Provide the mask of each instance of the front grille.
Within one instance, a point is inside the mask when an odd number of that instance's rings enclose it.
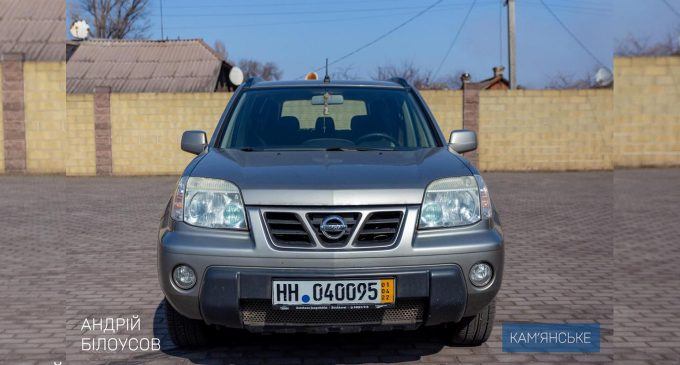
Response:
[[[378,326],[382,325],[397,326],[419,324],[423,322],[425,311],[425,306],[422,300],[410,299],[406,300],[398,300],[394,307],[378,309],[377,308],[345,310],[315,309],[304,309],[278,310],[273,308],[269,300],[242,300],[241,305],[241,317],[245,326],[260,327],[276,327],[289,326],[308,327],[331,326]]]
[[[392,246],[398,239],[406,213],[405,207],[366,207],[329,209],[296,207],[285,208],[275,207],[262,207],[261,216],[272,244],[279,248],[304,250],[313,249],[366,249]],[[337,231],[327,231],[328,235],[324,235],[321,231],[322,221],[333,216],[340,216],[347,226],[345,233],[335,238]],[[342,224],[337,220],[330,219],[327,223],[331,225]]]
[[[307,218],[311,225],[319,241],[331,247],[343,246],[347,244],[361,216],[361,213],[347,212],[334,213],[320,212],[315,212],[313,213],[308,213]],[[322,234],[320,227],[324,219],[330,216],[341,216],[347,225],[347,233],[337,239],[331,239]]]
[[[360,230],[356,239],[355,244],[357,246],[367,246],[391,244],[396,239],[401,223],[403,215],[401,211],[387,211],[385,212],[376,212],[369,215]]]
[[[296,247],[305,247],[314,246],[314,242],[311,237],[300,218],[297,214],[288,212],[265,212],[264,217],[269,233],[274,243],[279,246]]]

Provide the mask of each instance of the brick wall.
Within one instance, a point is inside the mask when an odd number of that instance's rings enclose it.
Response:
[[[206,131],[210,137],[231,95],[230,93],[183,93],[169,94],[147,93],[111,94],[111,124],[113,167],[113,175],[178,174],[194,156],[179,149],[182,134],[185,130],[196,129]],[[452,129],[460,129],[462,124],[462,91],[424,91],[423,96],[431,107],[445,134]],[[79,116],[80,120],[85,120],[86,116]]]
[[[662,57],[658,58],[616,58],[615,63],[615,88],[599,90],[501,90],[481,91],[479,95],[479,167],[483,170],[585,170],[643,166],[680,166],[680,57]],[[22,62],[23,89],[19,92],[14,82],[0,71],[0,78],[6,84],[0,90],[0,141],[5,148],[0,148],[0,172],[23,171],[7,169],[7,151],[20,155],[14,147],[24,139],[7,141],[6,130],[16,131],[15,122],[8,124],[7,116],[25,119],[26,171],[30,173],[65,173],[69,175],[92,175],[108,171],[97,167],[106,163],[105,154],[110,155],[110,172],[117,175],[178,174],[193,156],[178,149],[181,135],[186,129],[201,129],[211,134],[230,96],[226,93],[166,94],[111,94],[108,100],[111,148],[96,148],[95,137],[102,138],[102,132],[95,129],[96,125],[102,126],[101,118],[95,116],[96,105],[93,94],[65,95],[65,66],[63,62]],[[422,91],[423,96],[437,119],[444,134],[463,127],[463,91]],[[13,158],[13,166],[20,167],[21,159]],[[22,95],[23,104],[14,102]]]
[[[480,95],[479,128],[479,167],[483,170],[594,170],[611,168],[611,129],[612,91],[608,89],[596,90],[496,90],[482,91]]]
[[[5,172],[4,155],[4,132],[3,111],[3,88],[1,82],[3,76],[2,73],[2,67],[0,64],[0,173]]]
[[[67,104],[67,134],[65,170],[66,174],[71,176],[84,175],[95,175],[96,171],[94,129],[94,94],[68,94],[66,102]]]
[[[1,102],[3,105],[3,123],[2,127],[3,131],[4,169],[9,172],[22,173],[26,171],[25,115],[24,100],[24,79],[23,54],[4,54],[0,56],[2,72],[0,86],[3,90]]]
[[[26,138],[26,155],[27,173],[65,173],[66,105],[66,62],[24,62],[24,98]]]
[[[614,96],[613,141],[614,139],[613,158],[615,166],[628,167],[680,165],[680,57],[644,57],[640,58],[616,58],[614,64],[615,83]]]
[[[463,124],[462,114],[463,112],[462,91],[458,90],[424,90],[421,94],[436,118],[443,133],[447,138],[452,130],[461,129]]]
[[[182,131],[196,129],[207,131],[209,139],[231,95],[227,93],[189,93],[167,94],[148,93],[144,94],[111,94],[111,122],[113,165],[113,174],[121,175],[178,174],[194,156],[179,149]]]

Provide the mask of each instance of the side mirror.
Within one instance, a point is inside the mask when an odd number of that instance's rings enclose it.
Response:
[[[189,131],[185,131],[182,136],[181,143],[181,149],[184,151],[195,154],[199,154],[203,152],[208,143],[206,133],[202,131],[194,130]]]
[[[472,151],[477,149],[477,136],[474,131],[466,130],[455,130],[451,132],[449,144],[455,152],[462,153]]]

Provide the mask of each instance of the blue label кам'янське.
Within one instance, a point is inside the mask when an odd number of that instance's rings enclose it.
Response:
[[[502,323],[502,344],[503,352],[600,352],[600,323],[559,324],[537,323]]]

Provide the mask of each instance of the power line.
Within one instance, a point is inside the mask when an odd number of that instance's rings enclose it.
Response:
[[[568,28],[551,8],[546,4],[544,0],[540,0],[541,3],[546,9],[555,19],[566,32],[578,43],[583,50],[587,53],[599,64],[603,67],[607,66],[596,56],[588,48],[572,31]]]
[[[551,3],[550,7],[555,8],[569,9],[580,10],[590,10],[595,11],[610,12],[612,11],[611,7],[603,6],[599,5],[590,5],[580,4],[572,2],[564,3]],[[528,3],[538,5],[542,0],[530,0],[522,3]]]
[[[315,7],[313,8],[319,8],[319,5],[335,5],[317,1],[319,0],[312,0],[308,2],[302,1],[295,2],[291,1],[281,2],[256,3],[234,4],[230,2],[226,2],[218,4],[201,5],[197,5],[194,3],[191,5],[166,5],[165,9],[205,9],[209,8],[229,10],[236,8],[251,8],[302,7],[310,8],[309,4]],[[344,0],[340,3],[343,5],[350,4],[373,5],[377,3],[390,3],[391,5],[395,5],[395,3],[412,3],[410,4],[417,3],[412,0],[371,0],[370,2],[365,0]],[[467,5],[468,2],[464,0],[445,0],[448,5]],[[486,0],[490,3],[495,3],[495,0]]]
[[[166,14],[165,17],[222,17],[245,16],[269,16],[292,15],[311,15],[318,14],[339,13],[375,12],[382,12],[388,10],[411,10],[420,9],[423,7],[417,6],[405,6],[399,7],[359,8],[347,9],[325,10],[306,10],[266,12],[240,12],[238,13],[234,12],[226,14],[222,13],[210,13],[188,14]]]
[[[307,6],[311,5],[316,6],[321,4],[317,1],[312,0],[313,1],[302,1],[294,2],[290,1],[282,2],[254,3],[240,4],[226,3],[207,5],[176,5],[166,6],[166,8],[179,9],[192,9],[201,8],[199,9],[214,8],[230,9],[237,8],[260,8],[264,7],[268,8],[277,7],[284,7]],[[370,4],[381,3],[409,2],[413,0],[371,0]],[[343,0],[341,4],[366,4],[367,0]],[[455,3],[462,4],[461,2],[453,2]]]
[[[666,4],[666,5],[674,14],[680,18],[680,12],[673,7],[667,0],[660,0]]]
[[[423,15],[436,6],[440,4],[444,0],[437,0],[430,5],[411,17],[406,20],[395,27],[382,34],[373,40],[338,58],[328,64],[328,65],[332,65],[338,63],[359,52],[364,49],[369,47],[390,35],[408,24],[419,17]],[[320,70],[324,68],[324,65],[314,70],[315,72]],[[297,78],[302,78],[305,76],[303,75]]]
[[[559,1],[565,3],[580,5],[586,5],[601,6],[603,1],[601,0],[551,0],[554,1]]]
[[[230,28],[253,27],[285,25],[311,24],[324,23],[331,23],[380,18],[384,18],[402,15],[414,15],[413,11],[406,12],[402,11],[401,12],[388,14],[378,14],[363,16],[355,16],[339,18],[312,19],[300,20],[293,20],[273,22],[261,22],[242,24],[231,24],[209,25],[205,25],[186,27],[180,26],[167,28],[170,29],[180,29],[184,30],[193,29],[219,29]]]
[[[443,58],[439,64],[437,68],[432,77],[433,81],[435,79],[442,67],[458,39],[472,11],[476,4],[477,0],[473,0],[463,20],[458,29]]]
[[[375,14],[363,16],[358,16],[350,15],[343,17],[317,19],[316,17],[312,18],[305,17],[297,20],[296,19],[280,21],[268,22],[241,23],[235,24],[231,23],[225,24],[203,24],[195,26],[183,26],[165,27],[165,29],[191,30],[194,29],[223,29],[249,27],[274,26],[281,25],[297,25],[323,23],[345,22],[368,19],[384,18],[405,15],[413,15],[417,13],[410,11],[398,11],[388,10],[379,14]],[[437,7],[438,10],[453,9],[458,9],[462,5],[442,5]],[[478,3],[477,8],[484,6],[493,5],[492,3]]]
[[[608,7],[594,6],[580,6],[576,4],[571,3],[567,4],[555,4],[551,3],[550,5],[551,9],[582,14],[595,14],[604,15],[612,13],[612,9]],[[520,2],[521,6],[542,7],[541,0],[529,0]]]

